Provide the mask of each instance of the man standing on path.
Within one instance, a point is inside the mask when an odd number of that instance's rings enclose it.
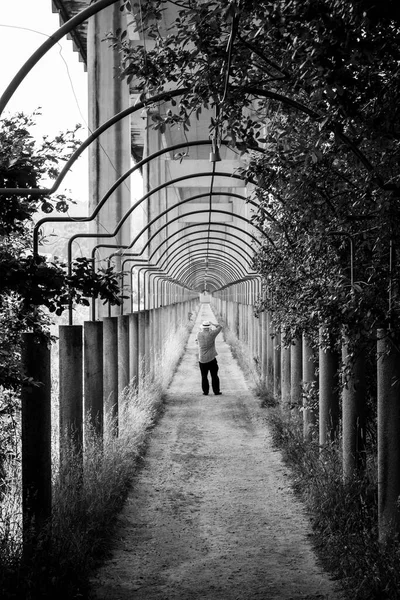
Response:
[[[218,375],[218,364],[216,359],[217,353],[215,345],[215,340],[217,336],[222,330],[222,326],[218,324],[213,324],[209,321],[203,321],[201,330],[197,333],[196,342],[198,343],[199,353],[199,365],[202,379],[201,381],[203,394],[208,396],[209,390],[208,371],[211,375],[211,383],[213,391],[215,395],[220,395],[220,383]],[[212,325],[216,329],[211,329]]]

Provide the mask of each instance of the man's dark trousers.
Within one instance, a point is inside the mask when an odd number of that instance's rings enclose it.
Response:
[[[203,393],[207,395],[209,393],[209,389],[208,372],[210,372],[211,378],[211,383],[214,394],[219,394],[220,390],[220,383],[218,375],[219,366],[215,357],[213,360],[207,363],[203,363],[199,362],[202,378],[202,387]]]

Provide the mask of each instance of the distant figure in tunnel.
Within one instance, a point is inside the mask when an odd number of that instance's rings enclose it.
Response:
[[[202,389],[204,395],[208,395],[209,389],[208,372],[210,372],[212,389],[215,395],[220,395],[220,383],[218,375],[218,364],[216,359],[217,353],[215,345],[215,340],[217,336],[222,330],[222,326],[217,324],[213,324],[209,321],[204,321],[200,330],[197,335],[196,340],[199,351],[199,365],[202,379],[201,380]],[[215,326],[215,330],[211,328]]]

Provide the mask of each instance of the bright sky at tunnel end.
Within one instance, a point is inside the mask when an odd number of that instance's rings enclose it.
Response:
[[[79,122],[83,127],[80,134],[82,140],[87,137],[87,75],[77,53],[73,51],[73,45],[71,40],[64,39],[56,45],[39,62],[22,83],[6,107],[4,114],[13,114],[20,112],[30,114],[40,107],[42,115],[36,118],[37,122],[36,133],[38,137],[46,134],[52,137],[65,130],[74,128]],[[52,13],[52,0],[18,0],[18,2],[6,2],[2,0],[0,10],[0,47],[1,63],[0,94],[2,94],[20,68],[36,49],[53,33],[59,28],[59,15]],[[71,190],[72,197],[79,202],[87,202],[87,157],[83,155],[66,180],[65,187]],[[79,205],[73,212],[86,213],[86,209]]]

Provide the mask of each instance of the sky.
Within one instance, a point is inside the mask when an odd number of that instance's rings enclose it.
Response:
[[[61,131],[72,129],[79,123],[83,125],[80,136],[83,141],[87,136],[87,75],[77,53],[73,51],[72,41],[63,39],[50,50],[39,62],[21,84],[5,109],[5,114],[13,114],[20,111],[29,114],[41,107],[42,116],[36,118],[35,136],[40,137],[45,134],[53,137]],[[46,40],[46,36],[55,32],[60,27],[58,14],[52,14],[52,0],[26,0],[10,1],[2,0],[0,10],[0,50],[1,62],[0,93],[1,95],[20,68],[36,49]],[[74,214],[85,215],[87,211],[87,154],[83,154],[65,181],[65,188],[71,191],[72,197],[78,201],[78,206],[72,209]]]

